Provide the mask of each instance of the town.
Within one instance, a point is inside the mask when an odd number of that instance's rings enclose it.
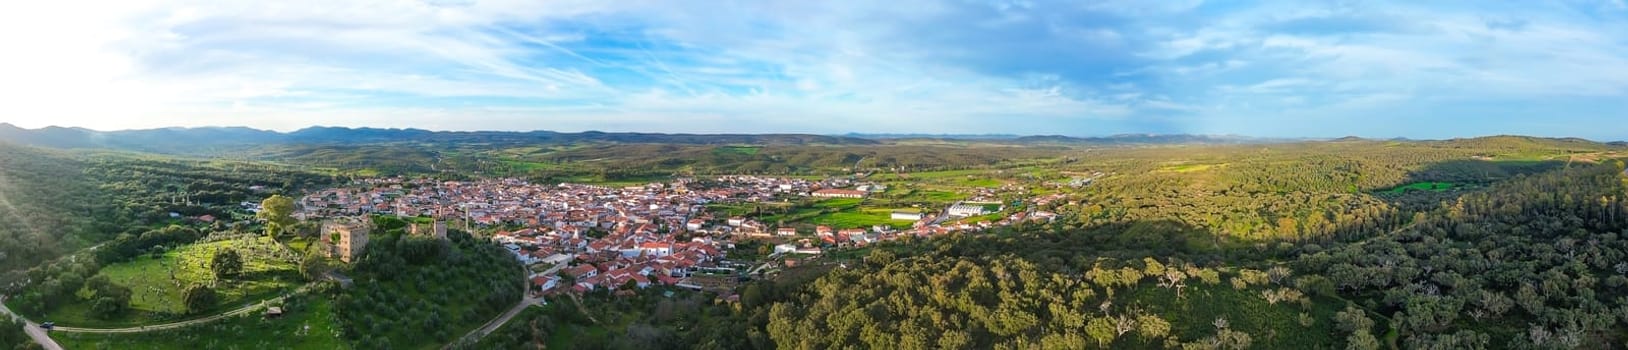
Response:
[[[301,219],[354,222],[343,218],[380,215],[433,220],[433,224],[415,225],[412,230],[444,236],[448,226],[485,233],[495,242],[503,245],[530,268],[534,294],[577,293],[629,286],[643,288],[657,284],[729,293],[733,276],[758,273],[768,266],[797,264],[784,256],[815,257],[832,250],[859,247],[908,236],[922,237],[984,230],[1023,221],[1049,221],[1057,217],[1053,212],[1011,209],[997,202],[957,202],[932,213],[894,211],[886,219],[909,222],[905,227],[878,224],[862,227],[813,226],[811,231],[797,228],[809,224],[767,223],[749,215],[732,215],[708,208],[718,205],[744,205],[802,200],[818,201],[859,200],[885,189],[886,185],[857,182],[846,178],[810,179],[749,176],[721,176],[707,179],[679,178],[670,182],[618,187],[566,183],[536,184],[517,179],[495,179],[472,181],[440,181],[428,179],[380,178],[357,180],[350,186],[315,191],[299,200]],[[726,254],[744,241],[767,242],[773,250],[759,261],[731,261]],[[339,223],[345,238],[342,261],[365,244],[366,237],[353,238],[359,228],[364,236],[367,229]],[[1041,202],[1056,199],[1048,197],[1032,199]],[[997,214],[996,220],[967,220],[987,218]]]

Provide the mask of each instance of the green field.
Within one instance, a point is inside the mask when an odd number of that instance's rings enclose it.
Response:
[[[132,261],[103,267],[98,275],[107,276],[113,283],[130,288],[132,292],[130,311],[118,318],[105,320],[90,316],[90,303],[86,301],[71,303],[47,314],[45,318],[68,326],[91,327],[132,326],[156,321],[186,319],[181,293],[188,285],[215,283],[221,300],[218,306],[203,313],[240,307],[245,303],[275,296],[299,284],[295,254],[270,238],[256,235],[248,235],[239,238],[189,245],[167,252],[157,259],[143,255]],[[229,247],[236,250],[244,257],[245,262],[241,277],[231,281],[216,281],[207,265],[216,250]],[[81,290],[81,295],[88,295],[89,291]]]
[[[282,318],[268,319],[258,313],[227,319],[204,325],[158,332],[117,334],[56,333],[51,336],[67,349],[315,349],[348,349],[349,345],[342,340],[331,301],[324,295],[307,295],[288,299],[283,306],[285,314]]]
[[[811,206],[815,208],[823,208],[848,209],[857,207],[865,201],[861,198],[837,198],[835,199],[829,199],[817,202]]]
[[[536,170],[549,169],[558,169],[563,167],[559,165],[537,162],[533,162],[518,160],[503,159],[500,162],[512,168],[513,170],[521,172],[528,172]]]
[[[1260,295],[1259,289],[1235,290],[1224,283],[1217,285],[1191,284],[1178,299],[1174,290],[1147,283],[1128,292],[1124,300],[1115,303],[1126,303],[1163,317],[1172,324],[1172,333],[1185,340],[1198,339],[1215,334],[1214,320],[1225,318],[1232,329],[1249,333],[1254,341],[1254,349],[1326,349],[1338,344],[1338,339],[1330,337],[1335,331],[1332,322],[1333,315],[1344,305],[1338,301],[1312,297],[1310,305],[1285,302],[1270,305]],[[1310,327],[1298,323],[1297,318],[1300,313],[1310,314],[1315,321]]]
[[[839,212],[822,214],[808,219],[808,222],[819,225],[827,225],[838,229],[853,228],[868,228],[874,225],[887,225],[896,228],[908,228],[915,222],[908,220],[891,220],[891,209],[859,209],[855,208]]]
[[[1450,190],[1459,185],[1448,182],[1417,182],[1382,191],[1386,193],[1401,194],[1413,191],[1421,191],[1442,192]]]
[[[729,154],[752,155],[758,154],[761,149],[760,147],[748,146],[726,146],[722,147],[718,147],[713,151],[717,154]]]
[[[992,188],[1001,186],[1002,182],[994,179],[980,178],[964,178],[962,179],[958,179],[955,183],[962,186]]]
[[[1171,165],[1160,168],[1159,171],[1181,173],[1185,173],[1202,171],[1218,167],[1218,165],[1212,164],[1180,164],[1176,165]]]

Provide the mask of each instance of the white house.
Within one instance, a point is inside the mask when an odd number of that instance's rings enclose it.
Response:
[[[775,254],[783,254],[797,251],[798,247],[794,244],[790,243],[784,243],[786,244],[775,245],[774,250]]]
[[[948,214],[954,216],[968,217],[973,216],[983,215],[988,213],[985,207],[981,205],[965,204],[957,204],[952,206],[948,210]]]
[[[916,221],[921,219],[922,214],[918,213],[904,212],[896,211],[892,212],[890,218],[894,220],[905,220]]]
[[[672,254],[672,244],[660,242],[645,242],[639,245],[639,250],[645,254],[657,257],[664,257]]]

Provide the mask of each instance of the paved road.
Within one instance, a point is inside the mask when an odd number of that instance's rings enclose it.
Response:
[[[3,303],[5,298],[0,295],[0,311],[14,320],[23,320],[25,323],[24,330],[33,340],[36,343],[48,350],[63,350],[63,348],[47,335],[49,334],[37,324],[14,313]]]

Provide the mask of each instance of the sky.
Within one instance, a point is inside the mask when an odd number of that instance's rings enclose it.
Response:
[[[1628,140],[1628,4],[1623,0],[1439,1],[923,1],[660,1],[628,0],[228,1],[8,1],[0,10],[0,121],[25,127],[72,126],[103,130],[181,126],[242,126],[287,131],[314,125],[424,128],[435,130],[584,130],[686,133],[903,133],[1108,135],[1130,133],[1229,134],[1274,137],[1393,137],[1438,138],[1509,134]]]

